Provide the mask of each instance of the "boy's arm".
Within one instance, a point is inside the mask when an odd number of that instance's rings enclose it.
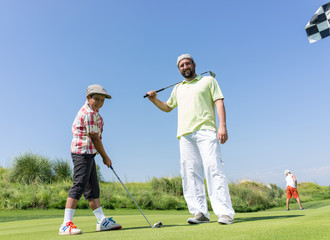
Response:
[[[222,99],[219,99],[214,102],[216,107],[217,113],[219,120],[218,136],[218,140],[220,140],[220,143],[223,144],[228,140],[228,135],[226,125],[226,116],[225,107]]]
[[[104,164],[109,167],[112,165],[112,161],[111,160],[106,153],[102,143],[101,139],[98,134],[99,133],[91,133],[89,134],[95,147],[98,152],[102,156]]]

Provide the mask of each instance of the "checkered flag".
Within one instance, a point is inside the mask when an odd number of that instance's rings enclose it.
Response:
[[[326,4],[325,4],[319,8],[311,19],[307,24],[305,28],[310,43],[313,43],[326,37],[330,36],[330,2]]]

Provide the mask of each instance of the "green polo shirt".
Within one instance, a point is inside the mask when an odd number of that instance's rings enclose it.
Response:
[[[215,106],[214,101],[220,99],[224,99],[222,92],[215,78],[208,76],[203,76],[199,75],[193,80],[188,82],[184,80],[182,83],[176,85],[173,90],[170,97],[167,102],[167,105],[172,108],[178,107],[178,122],[177,137],[179,138],[184,135],[194,132],[197,130],[206,129],[217,131],[215,115]]]

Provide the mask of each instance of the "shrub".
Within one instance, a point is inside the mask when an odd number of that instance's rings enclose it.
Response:
[[[271,184],[269,185],[273,191],[270,192],[270,197],[273,198],[282,198],[284,193],[283,189],[282,189],[275,184]]]
[[[53,175],[52,171],[51,164],[48,158],[43,157],[36,154],[26,153],[14,158],[14,162],[12,170],[10,176],[10,180],[14,182],[21,182],[31,184],[29,183],[38,182],[49,183],[53,179]]]
[[[330,197],[330,186],[320,186],[314,183],[310,182],[303,182],[299,184],[298,185],[298,191],[301,196],[300,199],[302,199],[304,201],[309,198],[310,198],[310,200],[316,199],[314,200],[323,199],[329,199]]]
[[[9,170],[4,168],[0,167],[0,181],[2,181],[7,182],[9,177]]]
[[[55,178],[57,181],[62,180],[67,180],[72,178],[72,170],[71,166],[68,162],[67,160],[61,159],[56,159],[56,160],[52,162],[52,168],[54,172],[55,176]]]
[[[96,163],[96,168],[98,180],[101,182],[104,182],[104,180],[100,170],[100,166],[97,164]]]
[[[167,178],[162,178],[158,179],[154,177],[151,181],[151,185],[153,190],[157,192],[162,192],[177,196],[183,196],[183,192],[182,183],[181,177]]]
[[[68,195],[68,192],[72,185],[72,180],[65,177],[69,175],[68,164],[65,160],[58,159],[51,164],[48,159],[29,153],[16,158],[13,169],[9,170],[0,167],[0,209],[53,208],[64,209]],[[125,185],[138,204],[143,209],[158,209],[163,210],[174,209],[178,210],[187,209],[187,206],[183,196],[182,183],[180,176],[173,178],[153,178],[150,182],[140,183],[125,183]],[[260,183],[247,181],[236,184],[230,182],[229,187],[233,207],[236,212],[249,212],[262,210],[277,206],[285,206],[286,197],[283,190],[274,184],[267,185]],[[100,186],[102,206],[107,209],[122,208],[137,208],[123,187],[119,182],[101,182]],[[298,185],[298,190],[301,195],[304,202],[327,198],[330,198],[330,186],[326,187],[311,183],[302,183]],[[89,208],[88,202],[82,197],[79,202],[77,208]],[[48,178],[42,176],[43,172],[48,172]],[[209,199],[207,198],[209,209],[211,209],[211,205]],[[57,181],[50,181],[53,179],[57,179]]]
[[[154,193],[153,200],[153,205],[152,209],[159,210],[166,210],[173,209],[178,210],[187,209],[186,204],[184,200],[172,195],[164,193]]]
[[[4,174],[8,171],[4,168],[2,167],[0,167],[0,177],[4,176],[2,175]]]
[[[251,182],[247,181],[242,183],[236,184],[231,183],[229,185],[231,196],[233,208],[238,212],[251,212],[268,209],[277,206],[281,206],[285,204],[285,200],[282,197],[283,191],[275,185],[267,186],[261,183]]]

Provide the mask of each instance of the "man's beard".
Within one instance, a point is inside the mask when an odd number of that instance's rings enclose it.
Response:
[[[183,77],[187,78],[188,79],[194,77],[195,73],[195,69],[194,68],[190,70],[188,74],[187,72],[189,71],[183,71],[185,72],[181,73]]]

